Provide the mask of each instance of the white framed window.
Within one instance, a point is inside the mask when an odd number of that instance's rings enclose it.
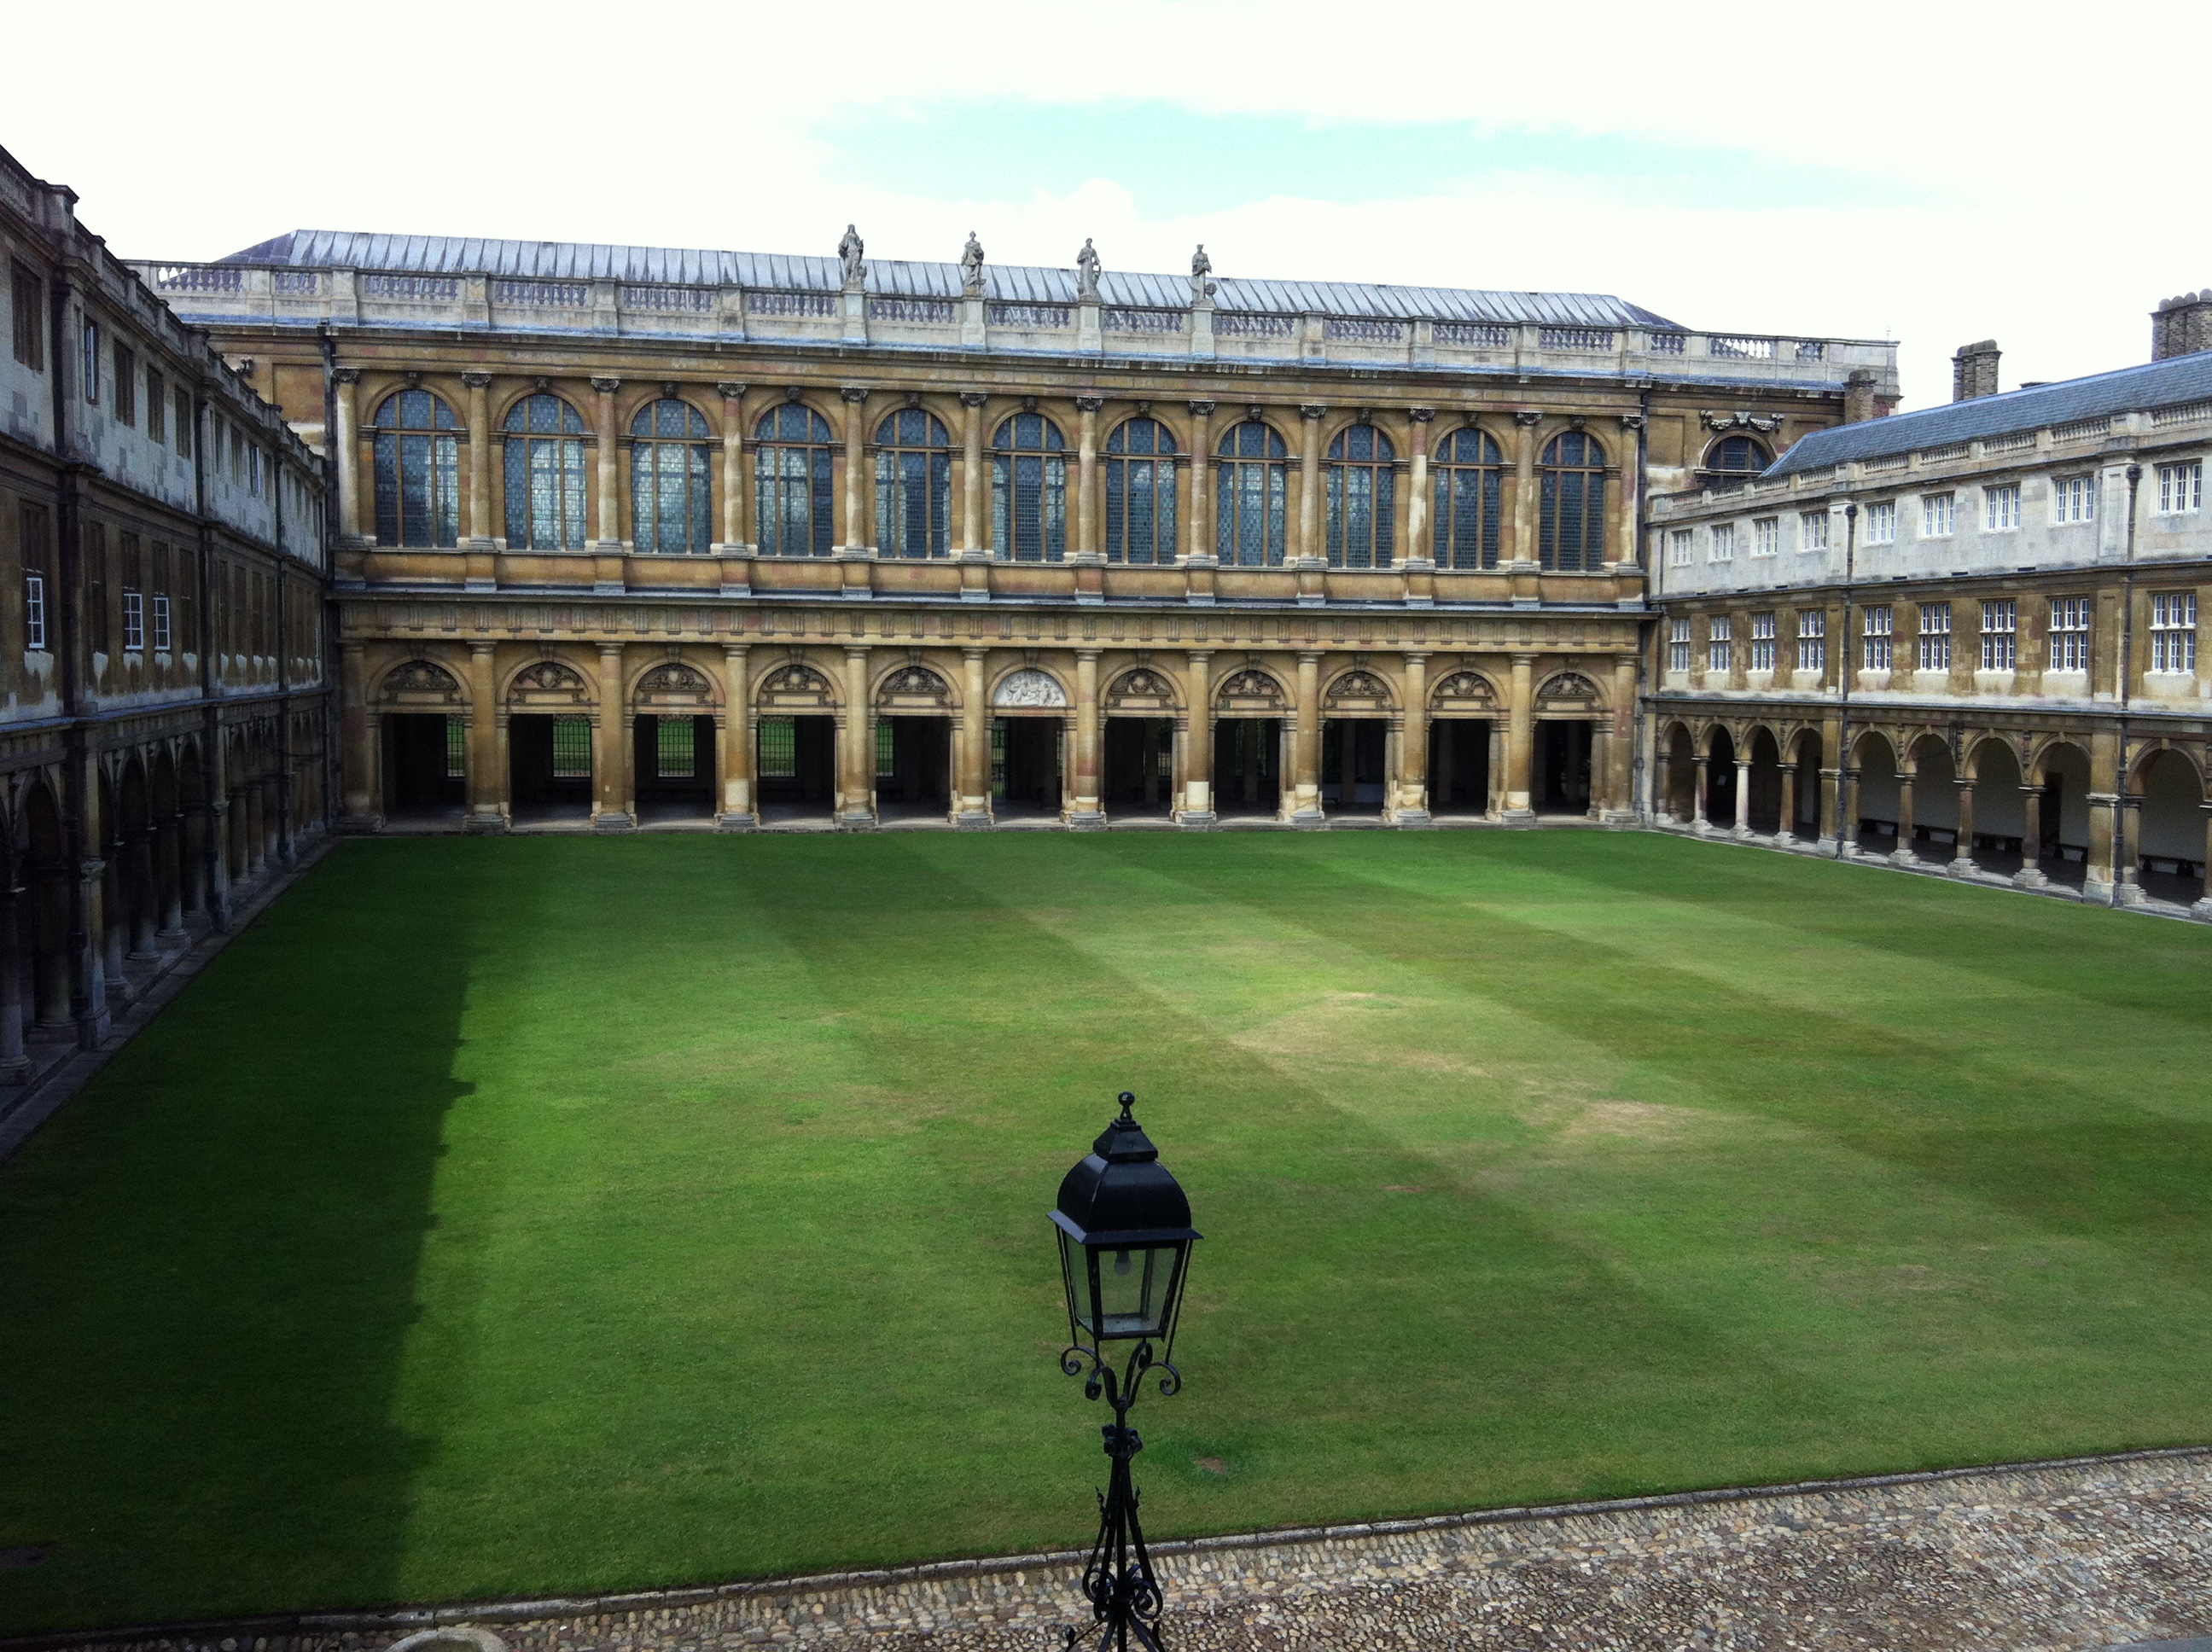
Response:
[[[1685,617],[1672,620],[1669,638],[1668,668],[1669,671],[1686,673],[1692,668],[1692,621]]]
[[[1918,610],[1919,629],[1917,665],[1920,671],[1948,671],[1952,661],[1952,608],[1949,603],[1921,604]]]
[[[2059,524],[2087,523],[2094,520],[2095,477],[2090,474],[2053,479],[2053,522]]]
[[[1753,525],[1753,543],[1752,554],[1754,557],[1776,556],[1778,549],[1779,521],[1778,518],[1756,519]]]
[[[252,497],[264,497],[265,485],[264,451],[257,446],[249,446],[247,449],[249,492]]]
[[[167,652],[172,647],[171,600],[169,595],[158,593],[153,598],[153,647],[157,651]]]
[[[1796,621],[1796,670],[1825,671],[1826,654],[1826,611],[1821,610],[1798,610]]]
[[[2008,671],[2017,667],[2017,611],[2014,599],[1984,600],[1981,605],[1980,649],[1980,669]]]
[[[1888,671],[1893,667],[1893,610],[1888,604],[1865,608],[1862,613],[1863,669],[1872,671]]]
[[[96,404],[100,399],[101,369],[100,365],[101,331],[99,323],[88,318],[83,321],[82,337],[82,372],[85,402]]]
[[[1830,515],[1826,510],[1802,512],[1799,516],[1801,551],[1820,551],[1828,550]]]
[[[1715,616],[1708,623],[1708,671],[1727,673],[1732,670],[1733,649],[1733,617],[1727,616]]]
[[[144,647],[144,607],[143,592],[134,589],[125,588],[123,592],[123,618],[124,646],[126,652],[143,651]]]
[[[2201,508],[2203,485],[2203,460],[2197,459],[2158,466],[2158,513],[2163,514],[2193,513]]]
[[[1921,538],[1952,537],[1955,530],[1955,494],[1951,492],[1922,495]]]
[[[24,580],[26,635],[25,647],[28,651],[44,652],[47,647],[45,577],[41,573],[26,570]]]
[[[2194,592],[2154,593],[2152,599],[2152,671],[2166,673],[2193,673],[2196,663],[2197,596]]]
[[[1895,543],[1897,529],[1897,508],[1894,501],[1877,501],[1866,507],[1867,543],[1870,544],[1887,544]]]
[[[1986,531],[2001,531],[2018,529],[2020,516],[2020,488],[2017,483],[1991,485],[1984,489],[1984,526]]]
[[[1771,671],[1776,665],[1776,614],[1771,611],[1753,613],[1750,617],[1751,670]]]
[[[1692,564],[1693,531],[1689,529],[1676,529],[1669,534],[1670,565],[1675,568],[1686,568]]]
[[[2051,598],[2048,669],[2057,671],[2086,671],[2088,668],[2090,641],[2090,599],[2083,596]]]
[[[1735,526],[1730,524],[1712,524],[1709,531],[1709,562],[1717,563],[1732,561],[1735,554]]]

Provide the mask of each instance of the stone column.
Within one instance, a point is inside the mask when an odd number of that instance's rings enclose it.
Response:
[[[2043,834],[2041,818],[2044,788],[2037,785],[2024,784],[2020,787],[2023,803],[2023,831],[2021,843],[2021,865],[2012,881],[2017,885],[2028,888],[2047,887],[2047,877],[2040,872],[2040,855]]]
[[[2212,918],[2212,801],[2200,805],[2205,817],[2206,837],[2204,861],[2205,868],[2204,893],[2191,909],[2198,918]]]
[[[489,641],[471,641],[468,678],[470,705],[465,781],[469,812],[464,827],[470,832],[499,831],[506,829],[509,802],[509,776],[500,759],[495,643]]]
[[[1653,755],[1653,782],[1652,816],[1656,823],[1676,823],[1672,811],[1671,774],[1672,760],[1671,752],[1667,744],[1655,742]]]
[[[2139,795],[2123,793],[2115,801],[2116,843],[2113,902],[2115,906],[2136,903],[2141,898],[2139,837],[2142,799]]]
[[[1212,446],[1209,422],[1217,404],[1213,400],[1193,399],[1187,404],[1191,417],[1190,507],[1185,527],[1185,562],[1196,564],[1202,558],[1207,566],[1214,562],[1211,497]],[[1211,816],[1212,805],[1209,796],[1206,811]],[[1210,756],[1206,766],[1210,774]]]
[[[1794,762],[1784,762],[1780,768],[1780,815],[1776,836],[1778,843],[1787,844],[1796,841],[1795,829],[1797,818],[1798,768]]]
[[[381,823],[374,811],[377,770],[370,712],[367,701],[365,648],[360,641],[344,641],[340,647],[341,748],[343,811],[339,824],[352,830],[374,830]],[[212,797],[222,795],[211,774],[207,781]]]
[[[740,554],[750,544],[744,521],[744,439],[743,399],[748,386],[741,383],[725,381],[716,384],[722,400],[723,497],[721,519],[723,544],[720,548],[723,555]]]
[[[1321,454],[1318,436],[1320,422],[1328,410],[1322,404],[1301,404],[1302,439],[1299,462],[1299,527],[1294,553],[1302,562],[1313,562],[1323,558],[1325,545],[1323,510],[1321,502]]]
[[[25,926],[19,922],[15,901],[24,891],[13,886],[12,877],[0,879],[0,1084],[19,1084],[27,1080],[32,1067],[24,1047],[25,1017],[22,999],[22,982],[35,963],[21,957],[21,936]]]
[[[848,554],[861,554],[872,542],[867,525],[864,493],[866,388],[845,386],[839,392],[846,405],[842,536],[841,548]]]
[[[1431,496],[1428,484],[1431,426],[1435,410],[1425,407],[1409,409],[1411,449],[1409,483],[1410,496],[1407,502],[1407,557],[1408,566],[1433,566],[1432,531],[1430,517]]]
[[[1429,738],[1425,653],[1413,653],[1404,655],[1404,709],[1398,759],[1394,815],[1401,828],[1429,825],[1431,817],[1428,801],[1428,756]],[[1416,424],[1417,452],[1425,447],[1425,424]]]
[[[1319,690],[1319,652],[1302,650],[1297,655],[1297,692],[1294,730],[1291,744],[1290,784],[1280,801],[1284,815],[1295,825],[1316,828],[1324,821],[1320,796],[1321,706]]]
[[[983,392],[965,392],[959,396],[964,412],[960,550],[965,556],[988,555],[986,493],[986,461],[983,452],[983,409],[988,398]]]
[[[631,756],[627,737],[629,731],[623,668],[623,650],[620,644],[602,644],[599,648],[599,706],[593,723],[594,826],[599,831],[627,831],[635,825],[627,806],[631,788],[629,776]]]
[[[1740,838],[1748,838],[1752,834],[1749,822],[1752,763],[1748,756],[1739,755],[1735,760],[1735,835]]]
[[[744,646],[725,646],[725,708],[721,762],[722,795],[717,825],[725,831],[749,830],[757,824],[755,770],[756,753],[748,651]]]
[[[1504,819],[1509,823],[1531,824],[1535,817],[1533,804],[1534,699],[1534,655],[1518,654],[1512,656],[1506,761],[1507,764]]]
[[[992,717],[987,697],[985,666],[987,652],[981,647],[963,648],[962,745],[956,802],[956,827],[978,830],[992,824],[990,756]]]
[[[1708,825],[1710,758],[1708,754],[1700,751],[1693,753],[1694,780],[1692,826],[1702,832]]]
[[[1896,845],[1892,857],[1905,863],[1918,859],[1911,847],[1915,828],[1914,774],[1901,768],[1896,776],[1899,793],[1899,816]]]
[[[619,502],[620,495],[617,459],[618,438],[616,425],[615,394],[622,380],[613,377],[593,377],[590,381],[596,395],[595,422],[598,450],[597,483],[599,496],[597,519],[599,533],[595,549],[605,550],[622,550]]]
[[[873,732],[869,691],[869,648],[862,644],[847,646],[844,695],[848,709],[841,728],[842,737],[839,766],[838,824],[844,829],[866,829],[873,825],[872,792],[874,774]]]
[[[1103,561],[1097,519],[1101,497],[1098,482],[1097,446],[1099,415],[1105,398],[1097,396],[1078,396],[1075,400],[1079,413],[1079,435],[1075,516],[1074,555],[1079,562]]]
[[[362,537],[360,493],[360,457],[357,421],[358,369],[336,367],[331,371],[333,382],[334,423],[331,449],[338,483],[337,531],[345,540],[358,541]],[[212,469],[211,463],[204,453],[202,462]]]
[[[492,436],[489,421],[488,389],[492,376],[488,373],[465,372],[460,375],[468,392],[465,414],[469,444],[468,508],[469,513],[468,542],[472,549],[494,550],[497,525],[493,521],[490,491]]]
[[[1185,828],[1200,829],[1212,826],[1217,817],[1212,793],[1214,752],[1211,700],[1210,650],[1192,650],[1187,653],[1186,690],[1188,710],[1184,764],[1184,788],[1177,812],[1178,823]],[[1194,478],[1204,469],[1202,461],[1194,465]]]
[[[1617,825],[1634,824],[1638,817],[1633,758],[1637,749],[1637,657],[1625,653],[1616,659],[1613,690],[1613,709],[1607,756],[1606,795],[1608,805],[1601,817]]]
[[[2102,903],[2112,903],[2118,892],[2115,875],[2115,817],[2121,804],[2118,795],[2092,791],[2088,797],[2089,841],[2084,884],[2084,897]]]
[[[1540,502],[1536,483],[1537,430],[1542,414],[1525,410],[1514,414],[1516,429],[1514,459],[1514,498],[1511,513],[1513,546],[1510,556],[1501,556],[1501,564],[1522,563],[1534,568],[1539,563]]]
[[[1073,750],[1069,787],[1070,805],[1066,818],[1071,828],[1101,829],[1107,823],[1101,803],[1100,709],[1098,694],[1098,651],[1096,647],[1077,649],[1077,688]]]

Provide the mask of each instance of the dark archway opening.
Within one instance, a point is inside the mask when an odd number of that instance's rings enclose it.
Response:
[[[1322,794],[1325,806],[1340,814],[1380,813],[1384,799],[1387,724],[1378,718],[1342,718],[1323,720],[1322,747]]]
[[[1105,727],[1103,790],[1106,806],[1120,812],[1165,813],[1170,804],[1173,783],[1174,720],[1170,718],[1121,717],[1109,719]]]
[[[1714,730],[1708,749],[1706,768],[1706,821],[1715,829],[1733,829],[1735,823],[1737,778],[1735,746],[1731,734],[1725,729]]]
[[[999,812],[1013,815],[1059,815],[1062,802],[1062,763],[1063,724],[1057,717],[1024,716],[995,718],[993,726],[992,751],[994,803]]]
[[[940,716],[880,716],[877,723],[876,791],[879,817],[943,817],[950,813],[951,738],[951,720]]]
[[[757,728],[757,771],[763,821],[827,817],[833,799],[836,732],[834,714],[762,716]]]
[[[1490,753],[1492,724],[1487,720],[1453,719],[1437,720],[1431,725],[1429,768],[1431,812],[1486,813],[1490,806]]]
[[[1586,721],[1540,721],[1536,727],[1537,809],[1540,812],[1588,814],[1592,794],[1593,725]]]
[[[1793,834],[1802,838],[1816,839],[1820,836],[1819,824],[1821,802],[1820,750],[1819,736],[1808,734],[1800,737],[1796,750]]]
[[[466,721],[462,716],[431,714],[386,714],[382,717],[386,816],[430,812],[457,813],[465,804]]]
[[[633,768],[639,822],[710,818],[714,811],[716,733],[712,714],[667,716],[641,714],[635,719]]]
[[[1778,747],[1771,732],[1761,727],[1752,735],[1750,774],[1749,824],[1753,832],[1771,835],[1782,829],[1783,773]]]
[[[1279,718],[1224,718],[1217,722],[1214,737],[1214,793],[1217,815],[1275,814],[1279,809],[1279,777],[1282,720]]]
[[[510,716],[508,735],[512,807],[516,821],[538,821],[589,818],[592,797],[592,727],[587,716],[517,713]]]

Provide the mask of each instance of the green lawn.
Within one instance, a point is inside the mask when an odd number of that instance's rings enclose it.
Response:
[[[1146,1515],[1156,1536],[2212,1439],[2212,932],[2067,904],[1653,835],[1553,833],[415,840],[347,843],[274,908],[0,1174],[0,1546],[53,1544],[42,1566],[0,1572],[0,1629],[672,1583],[1087,1541],[1102,1414],[1055,1366],[1065,1325],[1045,1212],[1061,1175],[1129,1087],[1204,1229],[1179,1353],[1184,1394],[1140,1404]]]

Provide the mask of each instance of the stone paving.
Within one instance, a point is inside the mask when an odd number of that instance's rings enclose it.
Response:
[[[2031,1465],[1469,1515],[1161,1545],[1157,1558],[1170,1604],[1163,1627],[1171,1652],[2031,1652],[2179,1641],[2212,1631],[2212,1447]],[[583,1600],[529,1601],[0,1642],[7,1648],[71,1646],[90,1652],[732,1652],[762,1646],[853,1652],[1042,1652],[1062,1646],[1079,1556],[1031,1556]]]

